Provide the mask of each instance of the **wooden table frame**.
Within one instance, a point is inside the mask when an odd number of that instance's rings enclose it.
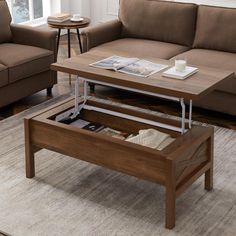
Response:
[[[201,176],[205,173],[205,190],[212,190],[213,186],[213,149],[214,131],[212,127],[194,127],[182,135],[177,132],[160,129],[159,130],[168,132],[177,138],[174,142],[162,151],[160,151],[108,137],[60,123],[53,120],[57,115],[63,112],[74,108],[74,98],[70,98],[60,103],[48,108],[29,117],[25,118],[25,144],[26,178],[33,178],[35,175],[35,159],[34,154],[44,148],[54,151],[82,160],[146,180],[154,182],[163,185],[166,193],[165,207],[166,228],[171,229],[175,226],[175,209],[176,199],[192,184]],[[154,128],[154,126],[112,116],[94,111],[83,111],[88,119],[96,119],[96,122],[106,122],[106,124],[118,128],[127,127],[127,129]],[[157,117],[153,115],[127,109],[114,107],[106,104],[102,104],[88,100],[87,104],[93,106],[118,112],[158,122],[163,122],[170,123],[168,119]],[[171,125],[180,125],[175,121],[171,121]],[[119,122],[114,122],[114,119],[119,119]],[[63,139],[57,138],[54,137],[63,137]],[[79,102],[82,104],[83,100]]]
[[[213,91],[222,81],[232,76],[234,72],[207,68],[199,68],[199,72],[184,81],[163,78],[161,72],[153,75],[148,78],[139,78],[120,73],[90,67],[89,64],[111,56],[108,52],[99,51],[95,50],[65,61],[61,64],[57,62],[50,67],[54,70],[79,76],[76,82],[76,93],[74,97],[25,119],[26,172],[27,178],[33,178],[35,174],[34,154],[41,149],[44,148],[117,171],[163,185],[166,192],[165,206],[166,228],[170,229],[175,226],[175,209],[176,199],[192,184],[201,176],[205,174],[205,190],[213,190],[213,173],[214,129],[210,127],[191,126],[192,101],[199,99]],[[190,121],[187,125],[184,118],[181,125],[179,121],[159,117],[149,114],[120,107],[87,100],[87,86],[89,82],[120,88],[152,95],[161,96],[166,99],[170,98],[180,102],[186,100],[190,101]],[[100,123],[115,129],[136,133],[141,129],[153,128],[167,133],[176,138],[174,142],[160,152],[156,150],[84,130],[60,123],[54,119],[64,112],[73,110],[74,116],[79,114],[84,116],[88,121]],[[144,58],[151,61],[172,66],[173,62],[165,60]],[[81,79],[84,84],[84,96],[79,98],[79,83]],[[185,107],[182,103],[182,117],[185,117]],[[183,127],[188,125],[190,129],[183,131]],[[84,109],[92,106],[99,109]],[[169,126],[177,128],[168,130]],[[63,137],[63,139],[55,139],[55,137]],[[138,119],[128,119],[134,116]],[[165,126],[158,126],[161,122]],[[116,114],[124,114],[117,117]],[[120,56],[130,56],[124,54]],[[111,111],[107,113],[102,111]]]

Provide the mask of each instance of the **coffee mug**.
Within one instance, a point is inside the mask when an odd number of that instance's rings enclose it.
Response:
[[[73,14],[73,19],[75,19],[79,20],[81,17],[81,15],[79,14]]]

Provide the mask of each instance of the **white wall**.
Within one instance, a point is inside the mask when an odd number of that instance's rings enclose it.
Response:
[[[52,4],[51,11],[52,9],[52,14],[59,12],[70,12],[71,14],[76,13],[80,13],[84,16],[91,17],[93,25],[95,23],[102,22],[116,18],[118,14],[119,2],[119,0],[50,0]],[[183,2],[190,2],[200,4],[212,5],[230,7],[235,7],[236,9],[236,0],[174,0],[172,1]]]
[[[78,13],[82,14],[84,16],[90,17],[91,8],[90,3],[92,1],[88,0],[72,0],[68,1],[68,0],[66,1],[69,2],[70,6],[70,12],[71,14]]]
[[[117,18],[119,5],[119,0],[91,0],[91,5],[90,3],[91,9],[91,15],[92,21],[93,23],[104,22],[112,19]]]
[[[84,2],[89,2],[86,4],[90,5],[91,11],[90,9],[90,14],[93,23],[103,22],[117,17],[118,13],[119,4],[119,0],[84,0]],[[236,9],[236,0],[174,0],[172,1],[185,2],[190,2],[200,4],[212,5],[230,7],[235,7]],[[76,4],[75,2],[74,7]],[[74,0],[72,1],[77,1],[75,0]]]

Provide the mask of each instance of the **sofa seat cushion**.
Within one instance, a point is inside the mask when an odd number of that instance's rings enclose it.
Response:
[[[15,44],[4,43],[6,44],[0,44],[0,63],[8,67],[9,69],[9,84],[14,82],[33,75],[39,73],[46,71],[50,69],[50,64],[54,62],[54,57],[53,52],[48,50],[30,46]]]
[[[1,64],[0,65],[0,87],[2,87],[8,84],[8,68],[5,66]]]
[[[199,6],[197,22],[196,34],[194,42],[194,48],[202,48],[206,49],[219,50],[229,52],[236,53],[236,28],[235,24],[236,20],[236,8],[211,7],[213,6]]]
[[[150,0],[120,0],[119,18],[122,23],[123,27],[122,33],[124,37],[140,38],[160,41],[184,45],[191,47],[194,39],[196,20],[198,6],[193,4],[189,4],[183,3],[166,1]]]
[[[231,93],[236,94],[236,54],[232,53],[225,52],[212,50],[200,49],[194,49],[181,54],[181,56],[183,56],[187,59],[188,63],[194,65],[199,66],[203,66],[221,69],[223,70],[227,70],[231,71],[235,73],[233,77],[228,79],[219,85],[219,90],[222,91]]]
[[[133,57],[146,58],[152,58],[169,59],[174,56],[178,54],[182,53],[188,50],[189,48],[187,47],[175,44],[161,42],[157,41],[139,39],[127,38],[123,38],[125,39],[121,39],[109,42],[101,45],[92,49],[92,50],[96,50],[98,49],[103,51],[108,52],[112,55],[116,55]]]

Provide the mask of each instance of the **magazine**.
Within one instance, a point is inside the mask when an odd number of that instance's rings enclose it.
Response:
[[[107,58],[97,62],[90,64],[90,66],[111,70],[117,71],[128,74],[138,76],[144,77],[148,77],[167,68],[169,66],[167,65],[159,64],[151,62],[146,60],[142,60],[137,58],[129,58],[117,56],[113,56],[108,58]]]
[[[120,139],[121,140],[125,140],[128,136],[129,134],[125,132],[120,131],[107,127],[103,129],[98,133],[113,137],[114,138]]]
[[[102,130],[103,128],[104,130],[104,126],[100,124],[91,122],[81,119],[77,119],[71,123],[69,124],[72,126],[84,129],[90,131],[94,132],[98,132]]]
[[[75,118],[77,119],[76,120],[70,123],[70,125],[76,127],[80,128],[84,128],[86,126],[90,124],[90,122],[80,119]]]
[[[127,66],[120,69],[119,71],[123,73],[139,76],[144,77],[148,77],[167,68],[169,66],[165,65],[159,64],[144,60],[139,60],[137,61],[132,63]]]

